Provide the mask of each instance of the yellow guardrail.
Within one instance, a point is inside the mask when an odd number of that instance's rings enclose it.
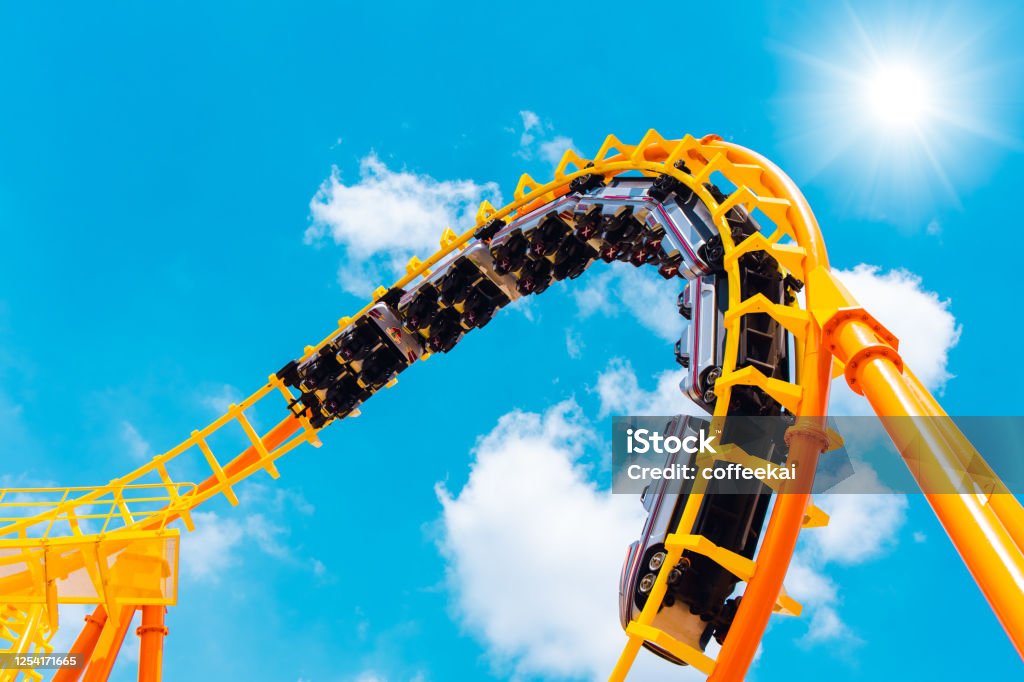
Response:
[[[42,606],[48,630],[55,631],[58,625],[59,604],[104,604],[115,619],[121,605],[171,605],[176,603],[179,547],[179,530],[167,526],[173,519],[174,503],[197,489],[192,483],[162,483],[158,484],[109,485],[98,488],[25,488],[0,490],[0,523],[17,528],[17,534],[0,537],[0,600],[12,607]]]

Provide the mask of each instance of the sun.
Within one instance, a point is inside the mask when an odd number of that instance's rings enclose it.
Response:
[[[961,207],[960,191],[974,185],[978,167],[962,162],[965,147],[989,159],[1003,150],[1024,150],[1024,143],[1015,132],[1017,107],[1011,106],[1020,61],[1008,61],[1001,47],[1015,39],[1011,27],[996,23],[978,24],[976,14],[958,8],[920,13],[902,3],[885,3],[862,19],[852,7],[826,22],[834,3],[819,3],[825,10],[810,15],[792,35],[799,36],[799,44],[778,44],[775,49],[784,60],[780,70],[778,114],[782,143],[802,158],[804,179],[819,175],[837,188],[836,195],[846,202],[846,210],[878,221],[924,228],[941,206]]]
[[[866,81],[864,99],[869,111],[879,124],[891,128],[907,128],[920,126],[928,116],[931,108],[930,96],[927,79],[921,72],[909,66],[900,64],[881,65]]]

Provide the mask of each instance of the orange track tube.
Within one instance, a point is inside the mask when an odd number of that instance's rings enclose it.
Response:
[[[778,496],[758,555],[754,574],[745,591],[735,618],[709,680],[713,682],[730,682],[743,679],[753,660],[781,590],[811,496],[806,493],[786,493]],[[832,355],[820,345],[821,334],[812,321],[799,374],[804,393],[800,404],[798,425],[806,427],[804,432],[795,434],[790,443],[790,462],[797,462],[801,478],[814,475],[818,458],[824,447],[824,426],[832,368]],[[732,162],[758,165],[771,170],[783,187],[768,187],[778,195],[788,194],[795,198],[791,223],[797,233],[797,242],[806,249],[805,271],[828,266],[828,258],[816,220],[801,192],[784,173],[764,157],[737,145],[720,141],[718,145]],[[814,304],[814,292],[808,287],[808,309]],[[810,486],[797,484],[797,489],[809,490]],[[762,180],[768,183],[770,175],[763,175]]]
[[[301,421],[292,416],[281,421],[262,438],[263,445],[268,451],[272,451],[282,444],[302,427]],[[239,472],[259,460],[260,454],[255,446],[250,446],[223,467],[224,474],[229,477]],[[207,491],[217,485],[219,481],[216,475],[212,475],[201,483],[189,494],[197,495]],[[173,514],[165,519],[157,518],[155,514],[151,525],[168,524],[177,519],[181,515]],[[147,524],[143,524],[142,528],[147,528]]]

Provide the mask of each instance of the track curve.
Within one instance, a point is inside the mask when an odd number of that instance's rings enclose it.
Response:
[[[636,145],[627,145],[610,135],[591,160],[567,150],[550,181],[542,184],[523,174],[510,203],[498,209],[482,204],[473,228],[459,236],[446,229],[440,250],[425,260],[410,260],[406,274],[391,287],[378,289],[373,300],[352,317],[346,317],[319,343],[305,348],[295,365],[305,364],[370,313],[391,291],[411,289],[435,276],[481,238],[481,231],[500,222],[507,227],[544,213],[544,208],[570,195],[587,195],[578,189],[631,173],[648,178],[669,178],[698,198],[716,226],[723,250],[722,265],[730,281],[727,346],[721,376],[714,384],[714,418],[725,419],[736,387],[754,387],[782,405],[798,419],[789,439],[791,461],[799,462],[801,475],[813,477],[817,457],[827,443],[824,425],[833,355],[822,348],[817,320],[808,312],[818,294],[813,273],[828,270],[828,260],[818,226],[802,194],[784,173],[761,156],[714,136],[667,140],[652,129]],[[171,533],[170,524],[179,519],[192,530],[192,510],[221,493],[236,504],[232,486],[261,470],[277,477],[274,461],[305,442],[318,446],[317,430],[340,418],[324,417],[294,394],[281,372],[269,376],[268,382],[228,412],[175,447],[107,485],[70,494],[71,489],[40,513],[0,520],[0,541],[11,547],[55,542],[61,539],[116,541],[133,533]],[[800,530],[810,522],[810,496],[793,492],[777,499],[757,560],[740,572],[748,585],[730,635],[716,661],[699,659],[694,664],[717,681],[743,678],[772,613],[781,610],[784,577]],[[736,367],[740,319],[749,314],[768,314],[795,337],[797,375],[791,382],[768,377],[751,367]],[[805,304],[780,305],[766,300],[741,299],[738,263],[744,255],[756,252],[768,253],[783,271],[805,284]],[[264,435],[257,434],[245,412],[277,394],[291,413]],[[240,426],[252,444],[241,453],[222,462],[206,442],[228,424]],[[209,478],[186,489],[172,480],[167,467],[178,458],[191,457],[207,463]],[[654,610],[645,608],[612,677],[624,677],[646,635]],[[11,608],[33,633],[9,646],[9,650],[33,639],[44,648],[49,638],[44,619],[19,606]],[[130,493],[134,486],[157,487],[167,502],[159,508],[136,513]],[[737,235],[729,217],[739,206],[774,229]],[[688,502],[676,535],[688,537],[702,498],[695,493]],[[0,577],[0,604],[17,594],[17,576]],[[101,529],[91,528],[89,511],[101,505],[111,506]],[[665,576],[660,574],[647,604],[656,605],[664,594]],[[719,175],[736,188],[728,194],[717,191],[710,183]],[[671,548],[665,566],[674,565],[684,548]],[[370,392],[392,384],[393,375]],[[75,570],[74,560],[62,568]]]

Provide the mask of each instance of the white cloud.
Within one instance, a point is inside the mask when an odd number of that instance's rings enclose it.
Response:
[[[292,559],[292,550],[285,544],[284,540],[287,535],[287,531],[285,527],[272,521],[259,512],[245,517],[245,533],[248,539],[252,540],[260,550],[269,555],[281,559]]]
[[[576,302],[580,317],[584,319],[598,313],[608,316],[616,316],[619,311],[612,299],[613,295],[611,288],[614,283],[615,275],[609,270],[603,269],[597,272],[591,271],[587,273],[585,278],[571,291]]]
[[[573,359],[577,359],[581,357],[584,344],[583,340],[579,333],[572,330],[567,329],[565,334],[566,348],[569,357]]]
[[[478,442],[469,480],[459,493],[451,493],[442,483],[436,488],[443,507],[441,548],[449,563],[449,581],[463,623],[479,634],[498,664],[512,665],[516,673],[605,679],[625,641],[618,623],[616,598],[618,575],[625,549],[642,527],[643,512],[635,496],[615,496],[597,489],[578,460],[595,437],[581,416],[578,406],[570,400],[551,407],[544,415],[515,411],[501,418],[496,428]],[[663,663],[653,667],[663,675],[666,669]]]
[[[831,516],[827,527],[809,531],[803,536],[809,548],[822,563],[829,562],[847,565],[863,563],[887,553],[896,543],[898,533],[905,521],[908,502],[904,495],[890,493],[874,494],[847,494],[822,495],[816,498],[816,503]]]
[[[558,164],[567,149],[572,149],[578,152],[572,139],[568,136],[555,134],[552,124],[541,119],[539,115],[532,111],[526,110],[520,112],[522,127],[520,133],[519,148],[515,155],[526,160],[537,158],[548,163],[553,170]],[[515,132],[514,127],[510,132]]]
[[[148,441],[144,438],[134,425],[128,421],[121,421],[120,436],[122,441],[126,446],[131,457],[137,460],[144,459],[152,453],[152,448]]]
[[[861,264],[850,270],[836,270],[836,275],[864,308],[900,339],[899,351],[906,364],[930,390],[939,391],[952,376],[947,370],[948,353],[957,343],[962,329],[949,309],[951,301],[941,299],[936,293],[926,290],[920,277],[903,269],[883,272],[876,266]],[[871,409],[864,398],[853,393],[842,378],[833,382],[830,409],[831,414],[871,414]]]
[[[504,310],[515,311],[523,316],[527,320],[531,322],[539,322],[542,316],[535,311],[537,298],[531,296],[529,297],[521,297],[510,303]]]
[[[364,671],[355,678],[355,682],[387,682],[386,678],[379,675],[373,671]]]
[[[826,605],[816,609],[813,613],[808,631],[801,641],[807,644],[813,644],[840,640],[850,643],[857,643],[861,641],[841,619],[834,608]]]
[[[96,606],[77,604],[59,604],[58,609],[59,625],[50,642],[55,652],[67,652],[71,650],[72,645],[84,626],[85,622],[85,617],[93,612]]]
[[[522,122],[522,132],[520,138],[520,143],[521,147],[526,148],[532,144],[535,138],[534,131],[543,129],[539,116],[534,112],[525,110],[519,112]]]
[[[245,529],[242,523],[233,518],[224,518],[213,512],[196,511],[191,514],[196,527],[194,532],[183,534],[180,560],[184,572],[187,577],[200,582],[218,583],[222,574],[238,562],[238,548],[245,534]]]
[[[927,539],[927,535],[923,532],[919,531],[915,531],[912,536],[915,543],[924,543]]]
[[[265,554],[280,560],[304,566],[318,578],[324,577],[327,568],[320,560],[303,554],[300,548],[288,544],[289,530],[285,519],[290,514],[310,515],[316,510],[299,492],[281,488],[271,490],[262,484],[250,483],[239,487],[237,491],[240,502],[237,512],[255,508],[262,510],[254,513],[234,513],[229,518],[212,511],[199,511],[191,513],[197,530],[182,534],[181,562],[185,576],[199,582],[218,583],[222,574],[242,560],[245,549],[254,547]]]
[[[682,288],[682,280],[666,281],[649,267],[638,268],[625,263],[615,262],[598,272],[589,273],[584,280],[583,286],[579,286],[573,291],[580,317],[584,319],[598,313],[612,317],[624,310],[660,338],[674,343],[680,336],[686,320],[677,312],[676,299]]]
[[[297,490],[268,485],[256,482],[247,482],[239,493],[240,501],[244,504],[259,507],[275,515],[281,515],[290,511],[295,511],[304,516],[312,515],[315,511],[315,506],[305,498],[303,494]]]
[[[373,152],[361,160],[359,181],[349,185],[342,181],[336,168],[309,203],[313,223],[305,232],[306,243],[317,244],[328,238],[345,249],[345,258],[339,270],[339,282],[345,290],[358,295],[367,294],[379,285],[387,286],[404,273],[405,264],[413,254],[423,258],[437,251],[443,228],[451,226],[457,233],[473,226],[480,202],[485,199],[501,206],[501,196],[496,183],[479,184],[471,180],[438,180],[406,170],[393,171]]]
[[[594,389],[600,401],[599,416],[604,417],[612,414],[625,415],[667,415],[686,414],[701,415],[705,414],[690,400],[683,395],[678,385],[683,376],[684,369],[667,370],[657,375],[655,388],[648,391],[641,387],[635,372],[628,360],[613,358],[599,375]]]
[[[819,572],[807,560],[805,556],[798,554],[792,558],[787,574],[786,588],[789,594],[805,606],[818,607],[835,602],[838,597],[838,590],[834,582],[825,575]]]
[[[837,585],[824,573],[825,564],[820,558],[799,550],[793,557],[788,568],[785,584],[788,593],[804,607],[802,616],[807,625],[807,630],[798,640],[801,644],[810,645],[834,641],[852,642],[856,640],[855,636],[848,626],[843,622],[837,610],[841,601]]]
[[[540,143],[539,148],[539,157],[543,160],[555,167],[559,164],[566,150],[576,148],[572,139],[563,135],[558,135],[551,139]]]
[[[817,496],[814,502],[831,516],[826,527],[806,530],[800,537],[800,547],[789,567],[786,584],[791,595],[806,606],[810,616],[808,631],[800,641],[808,645],[831,641],[855,644],[862,640],[842,621],[839,611],[841,600],[837,587],[825,573],[831,564],[848,566],[866,563],[887,553],[895,547],[899,532],[905,523],[908,501],[904,495],[889,493],[835,493]],[[860,475],[876,476],[869,466],[862,464],[857,467]],[[862,491],[861,483],[854,488]]]
[[[395,678],[383,675],[373,670],[368,670],[360,673],[354,678],[354,682],[387,682]],[[406,678],[404,677],[399,679],[406,679],[410,682],[425,682],[427,678],[423,671],[418,671],[411,677]]]
[[[230,405],[240,403],[244,397],[240,391],[235,387],[229,384],[224,384],[212,390],[199,396],[200,403],[218,415],[226,413]],[[251,415],[247,412],[247,417],[252,421]]]

